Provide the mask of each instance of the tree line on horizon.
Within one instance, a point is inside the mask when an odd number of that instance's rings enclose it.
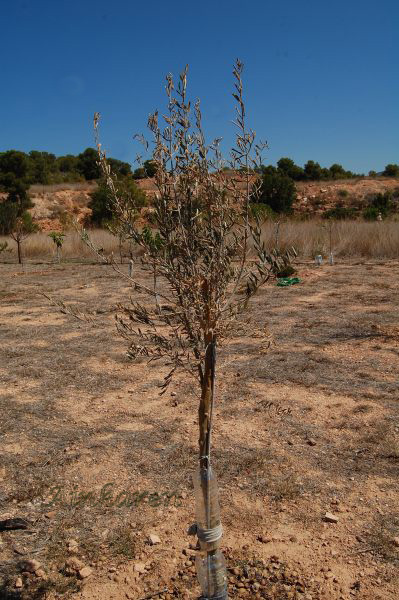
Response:
[[[58,157],[54,154],[48,152],[32,150],[28,153],[16,150],[10,150],[0,153],[0,185],[2,185],[4,177],[12,173],[19,179],[23,179],[26,184],[39,184],[43,185],[84,181],[93,181],[101,178],[101,173],[98,164],[98,155],[96,149],[89,147],[77,155],[70,154]],[[302,168],[291,159],[287,157],[281,157],[277,162],[276,166],[263,166],[259,169],[262,175],[266,173],[273,173],[277,170],[295,181],[316,181],[340,179],[346,179],[365,176],[345,169],[342,165],[335,163],[327,168],[322,166],[314,160],[308,160]],[[155,176],[155,167],[151,160],[145,161],[143,165],[134,170],[129,163],[111,157],[107,159],[113,172],[119,177],[131,177],[136,180]],[[399,164],[387,164],[383,172],[369,171],[368,176],[376,176],[399,177]]]

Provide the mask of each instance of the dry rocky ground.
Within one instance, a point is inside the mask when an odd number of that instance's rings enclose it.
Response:
[[[0,532],[0,598],[68,598],[90,600],[199,598],[194,566],[196,540],[187,536],[187,526],[194,521],[191,474],[196,462],[196,385],[181,374],[162,398],[158,394],[168,367],[129,362],[112,320],[117,302],[130,298],[129,286],[109,267],[93,264],[29,265],[0,264],[0,519],[25,518],[27,528]],[[399,379],[398,375],[399,333],[398,314],[399,262],[350,262],[329,266],[298,265],[302,284],[282,289],[269,284],[252,303],[251,311],[219,353],[216,418],[213,457],[221,488],[222,518],[225,530],[223,545],[229,569],[230,598],[282,600],[393,600],[399,597]],[[50,305],[43,292],[90,312],[89,321],[80,321]]]
[[[382,194],[388,192],[393,193],[398,191],[399,187],[399,179],[382,177],[373,179],[374,178],[364,177],[337,181],[301,182],[296,182],[297,197],[293,206],[294,214],[313,216],[322,216],[327,211],[333,209],[338,205],[355,209],[361,212],[368,206],[370,196],[381,193]]]

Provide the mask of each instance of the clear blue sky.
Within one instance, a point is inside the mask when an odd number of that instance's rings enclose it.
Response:
[[[0,7],[1,37],[0,151],[12,148],[28,151],[32,149],[45,150],[57,154],[78,153],[88,146],[93,146],[92,117],[95,110],[102,114],[102,141],[109,155],[132,163],[139,148],[132,140],[132,133],[145,131],[148,112],[165,107],[164,76],[169,71],[175,75],[189,62],[189,87],[193,97],[201,97],[207,135],[224,137],[225,148],[233,141],[232,63],[237,56],[244,62],[247,109],[251,126],[271,146],[264,159],[265,164],[273,163],[282,156],[290,156],[300,165],[310,158],[326,167],[337,161],[353,171],[381,170],[388,162],[399,162],[399,0],[333,0],[287,0],[280,2],[265,0],[163,1],[105,0],[3,0]]]

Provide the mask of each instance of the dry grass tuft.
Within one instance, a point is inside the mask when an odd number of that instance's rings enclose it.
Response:
[[[361,258],[390,259],[399,257],[399,221],[374,222],[352,221],[341,221],[333,224],[333,250],[334,256],[344,258]],[[322,254],[326,259],[329,254],[329,236],[325,221],[316,220],[302,221],[289,220],[280,224],[279,237],[279,245],[283,252],[294,245],[300,258],[305,259],[313,258],[317,254]],[[23,255],[27,260],[36,259],[55,260],[54,245],[48,234],[40,232],[29,237],[23,245]],[[93,253],[82,241],[78,232],[67,232],[62,252],[62,260],[88,260],[94,257]],[[102,248],[107,255],[113,253],[119,256],[119,240],[108,231],[99,229],[92,231],[91,238],[96,247]],[[263,226],[263,238],[270,249],[275,245],[276,225],[271,221],[267,221]],[[0,237],[0,243],[7,240],[9,249],[1,254],[1,259],[8,262],[16,259],[16,253],[15,244],[8,237]],[[123,254],[128,257],[128,246],[123,247]]]
[[[383,420],[376,423],[370,432],[365,435],[363,439],[366,443],[375,448],[378,455],[384,458],[395,459],[395,460],[399,459],[399,427],[396,426],[391,422],[387,420]]]
[[[375,556],[377,556],[384,561],[399,564],[399,555],[398,550],[393,541],[393,540],[397,535],[399,524],[399,514],[391,514],[389,515],[378,515],[373,522],[368,530],[365,534],[365,543]]]
[[[396,258],[399,256],[399,222],[395,221],[376,222],[350,221],[341,221],[333,224],[332,236],[333,252],[336,257]],[[287,221],[280,224],[279,238],[281,251],[294,245],[301,258],[312,258],[317,254],[321,254],[326,257],[329,255],[329,234],[325,221],[312,220],[303,222],[293,221]],[[263,225],[263,237],[269,247],[274,245],[276,226],[271,220]]]
[[[39,259],[56,260],[54,244],[48,234],[40,232],[29,237],[23,245],[23,257],[26,259]],[[82,240],[78,232],[67,232],[65,238],[61,253],[61,260],[67,260],[71,259],[80,260],[86,260],[95,258],[94,254]],[[98,229],[92,232],[91,238],[96,247],[103,250],[106,255],[113,253],[119,255],[119,240],[107,230]],[[13,260],[16,256],[15,246],[10,239],[6,237],[1,237],[0,241],[7,241],[11,252],[3,253],[2,259]],[[127,245],[125,251],[127,254]]]

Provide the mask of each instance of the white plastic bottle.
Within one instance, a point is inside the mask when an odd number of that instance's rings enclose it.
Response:
[[[225,561],[224,557],[221,551],[217,550],[215,553],[206,555],[202,554],[197,555],[196,560],[196,565],[198,578],[204,599],[211,600],[227,600],[227,575]]]
[[[227,574],[224,556],[219,548],[222,531],[220,520],[220,514],[217,479],[211,467],[207,469],[198,469],[193,478],[196,502],[197,533],[201,548],[201,552],[196,559],[197,574],[204,599],[209,600],[227,600]]]

